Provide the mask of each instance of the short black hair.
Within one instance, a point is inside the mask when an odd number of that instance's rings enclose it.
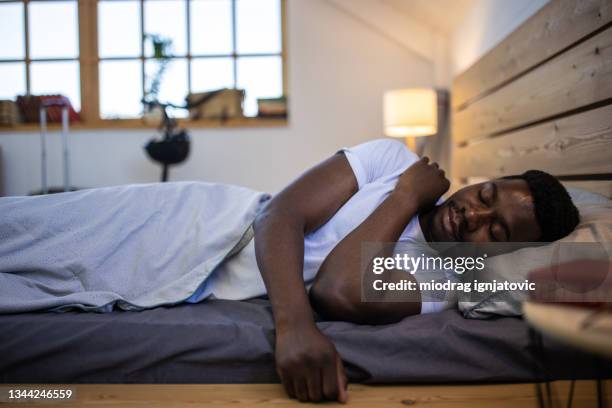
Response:
[[[531,194],[533,198],[536,218],[542,233],[539,241],[544,242],[552,242],[560,239],[571,233],[576,227],[580,220],[579,212],[567,191],[557,178],[543,171],[537,170],[530,170],[518,175],[503,177],[503,179],[520,179],[525,180],[528,185]]]

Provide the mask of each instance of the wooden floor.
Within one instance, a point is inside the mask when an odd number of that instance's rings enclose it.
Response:
[[[0,407],[13,406],[17,408],[33,406],[42,407],[138,407],[156,408],[167,407],[254,407],[271,406],[280,408],[289,407],[302,407],[310,405],[287,399],[280,385],[272,384],[250,384],[246,385],[78,385],[69,387],[76,390],[76,398],[62,403],[0,403]],[[538,407],[534,384],[526,384],[442,386],[369,386],[354,384],[349,386],[349,400],[346,406],[370,408],[385,407],[425,407],[429,408],[450,407],[455,408],[472,407]],[[593,381],[577,381],[574,390],[573,407],[582,408],[597,407],[596,386]],[[565,407],[569,388],[569,381],[553,382],[553,394],[557,397],[555,406]],[[612,381],[608,380],[604,385],[610,390]]]

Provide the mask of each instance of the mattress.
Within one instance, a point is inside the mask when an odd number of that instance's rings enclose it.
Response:
[[[158,308],[139,312],[123,311],[101,314],[77,312],[57,313],[31,313],[0,316],[0,383],[265,383],[278,381],[273,360],[274,331],[270,303],[263,298],[248,301],[213,300],[201,303]],[[357,325],[344,322],[317,322],[323,332],[333,340],[344,362],[349,378],[352,382],[377,383],[434,383],[513,382],[576,378],[611,377],[612,364],[575,351],[545,338],[541,346],[535,343],[526,324],[519,318],[500,318],[493,320],[466,320],[455,309],[440,313],[409,317],[396,324],[380,326]]]

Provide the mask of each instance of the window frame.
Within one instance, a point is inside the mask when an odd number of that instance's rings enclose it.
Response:
[[[29,9],[28,4],[38,2],[42,3],[44,0],[2,0],[3,4],[23,4],[23,27],[24,53],[23,58],[5,59],[0,59],[0,63],[23,63],[25,68],[25,91],[28,96],[31,92],[31,64],[39,62],[79,62],[79,72],[80,70],[80,55],[73,57],[53,57],[31,58],[30,53],[30,48]],[[77,6],[77,14],[78,12],[78,7],[81,0],[54,0],[57,1],[70,1]],[[80,23],[80,15],[79,17],[79,25]],[[83,99],[81,94],[81,100]]]
[[[141,87],[144,93],[145,81],[145,62],[153,58],[145,56],[143,44],[140,57],[100,58],[98,51],[98,0],[74,0],[77,5],[79,44],[79,54],[77,58],[57,58],[31,59],[29,55],[29,31],[28,4],[43,0],[9,0],[2,3],[22,3],[24,7],[24,30],[25,52],[24,59],[2,60],[2,62],[25,62],[26,93],[29,93],[31,82],[29,65],[33,61],[79,61],[81,108],[80,115],[81,121],[71,126],[75,129],[120,128],[157,128],[152,124],[147,124],[142,118],[126,119],[102,119],[100,115],[100,91],[99,70],[100,60],[140,60],[142,77]],[[236,52],[236,24],[235,20],[236,0],[232,0],[233,18],[232,27],[234,48],[232,54],[216,55],[191,55],[190,38],[190,0],[176,0],[186,2],[186,30],[187,54],[175,57],[187,60],[188,88],[191,92],[191,61],[198,58],[219,57],[231,57],[233,61],[233,69],[234,87],[236,83],[236,66],[238,57],[262,56],[280,56],[282,68],[282,90],[284,96],[288,97],[287,58],[286,0],[280,0],[281,38],[281,53],[242,54]],[[245,117],[225,120],[215,119],[191,120],[187,118],[178,120],[179,125],[194,128],[223,127],[265,127],[286,126],[288,118],[274,118]],[[38,129],[38,124],[22,123],[9,128],[0,128],[0,131],[13,130],[29,131]],[[144,0],[139,0],[140,4],[141,34],[144,34]],[[57,124],[50,124],[51,128],[60,126]]]

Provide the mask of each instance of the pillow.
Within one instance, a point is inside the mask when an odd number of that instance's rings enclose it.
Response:
[[[566,188],[569,194],[576,206],[583,206],[595,204],[600,204],[604,205],[611,204],[612,200],[600,194],[577,188]]]
[[[486,261],[487,281],[494,279],[499,281],[523,282],[531,271],[548,268],[554,265],[587,259],[609,259],[612,253],[610,247],[612,240],[612,201],[601,195],[583,190],[573,188],[568,190],[573,201],[578,208],[581,216],[581,221],[575,230],[565,238],[545,246],[525,248],[510,253],[492,257]],[[458,307],[466,318],[483,319],[499,316],[522,316],[522,303],[529,298],[529,291],[504,291],[485,294],[474,300],[474,293],[457,293]],[[570,250],[578,246],[563,245],[566,243],[583,243],[581,242],[597,243],[601,246],[588,247],[602,249],[597,253],[587,254],[582,250]],[[465,279],[478,279],[477,275],[463,277]]]

